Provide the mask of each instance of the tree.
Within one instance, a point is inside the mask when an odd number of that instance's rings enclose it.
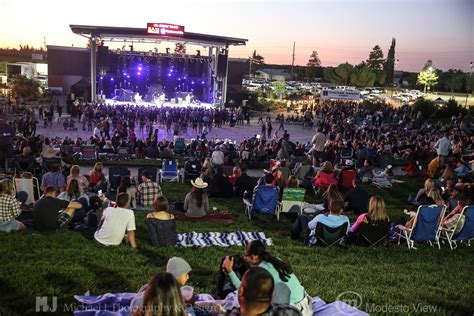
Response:
[[[307,64],[307,67],[320,67],[321,65],[321,61],[318,55],[317,51],[313,51],[312,54],[311,54]]]
[[[431,87],[437,84],[439,78],[433,66],[432,68],[432,61],[428,60],[423,69],[418,75],[417,79],[417,83],[423,85],[424,87],[424,93],[426,93],[427,88]]]
[[[439,77],[440,85],[442,80],[443,82],[443,88],[446,90],[451,92],[454,97],[454,91],[461,91],[462,88],[464,83],[464,74],[461,70],[457,69],[457,70],[450,69],[446,72],[441,74],[443,75]]]
[[[351,75],[354,70],[354,67],[346,62],[345,64],[341,64],[337,67],[336,68],[330,67],[325,68],[324,71],[324,76],[326,80],[334,84],[347,85],[350,83],[350,79]]]
[[[283,96],[286,92],[286,87],[285,82],[281,81],[274,81],[272,84],[274,92],[277,94],[280,100],[284,97]]]
[[[256,52],[256,50],[254,50],[254,51],[251,58],[252,59],[252,63],[258,65],[262,65],[266,62],[264,62],[264,57]]]
[[[376,75],[374,71],[368,67],[364,67],[362,68],[355,68],[352,73],[350,79],[350,84],[354,86],[361,87],[369,87],[373,86],[376,78]]]
[[[369,68],[375,72],[381,72],[385,61],[384,57],[383,52],[379,45],[375,45],[369,54],[369,58],[367,59],[366,63],[368,67]]]
[[[20,99],[33,100],[37,100],[40,95],[40,82],[35,79],[31,79],[26,77],[27,76],[17,75],[12,81],[10,85],[12,90],[12,95],[17,101],[17,103]]]
[[[316,77],[317,69],[319,67],[321,67],[321,62],[319,57],[317,51],[313,51],[308,61],[306,71],[306,75],[308,78],[312,78]]]
[[[395,64],[395,51],[396,39],[392,38],[391,46],[390,47],[387,54],[387,58],[384,65],[384,71],[386,75],[385,81],[388,85],[392,83],[394,78]]]

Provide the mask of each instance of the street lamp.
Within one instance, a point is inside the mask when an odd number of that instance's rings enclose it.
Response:
[[[470,63],[470,70],[469,79],[466,91],[466,96],[465,107],[467,108],[468,99],[469,97],[472,93],[472,73],[474,65],[472,61]]]

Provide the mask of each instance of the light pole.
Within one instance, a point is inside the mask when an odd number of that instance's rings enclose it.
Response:
[[[468,99],[472,92],[472,74],[473,68],[474,66],[472,60],[470,63],[470,68],[469,79],[466,91],[467,94],[466,95],[465,107],[467,108]]]
[[[393,77],[394,79],[396,75],[396,68],[399,62],[399,59],[396,59],[394,63],[394,71]],[[391,99],[393,96],[394,90],[397,86],[398,88],[398,83],[393,83],[393,79],[392,80],[392,88]]]

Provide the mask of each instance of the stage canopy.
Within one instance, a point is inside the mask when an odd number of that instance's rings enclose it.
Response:
[[[227,91],[228,56],[230,46],[238,46],[245,45],[248,40],[240,38],[212,35],[189,32],[185,32],[184,26],[177,25],[166,23],[147,23],[145,28],[80,25],[70,25],[72,32],[88,39],[91,52],[91,97],[92,101],[96,101],[97,78],[98,74],[97,67],[97,56],[98,46],[104,46],[104,42],[131,42],[133,52],[133,43],[140,43],[159,44],[163,42],[170,42],[175,43],[176,47],[184,47],[188,44],[190,45],[201,46],[208,49],[209,67],[207,74],[209,78],[206,82],[215,104],[222,105],[225,103]],[[182,51],[166,52],[172,57],[180,55],[184,58],[191,58],[196,56],[185,55],[185,49]],[[155,56],[162,55],[164,54],[155,54]],[[203,56],[208,55],[204,52]]]

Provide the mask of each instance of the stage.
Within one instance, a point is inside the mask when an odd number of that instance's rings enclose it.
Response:
[[[141,101],[135,102],[119,101],[111,99],[106,99],[105,102],[106,105],[118,106],[133,105],[148,107],[156,107],[160,108],[163,107],[186,108],[197,108],[214,109],[215,107],[213,104],[201,102],[198,103],[194,102],[189,103],[183,102],[178,103],[166,101],[161,103],[156,103]]]

